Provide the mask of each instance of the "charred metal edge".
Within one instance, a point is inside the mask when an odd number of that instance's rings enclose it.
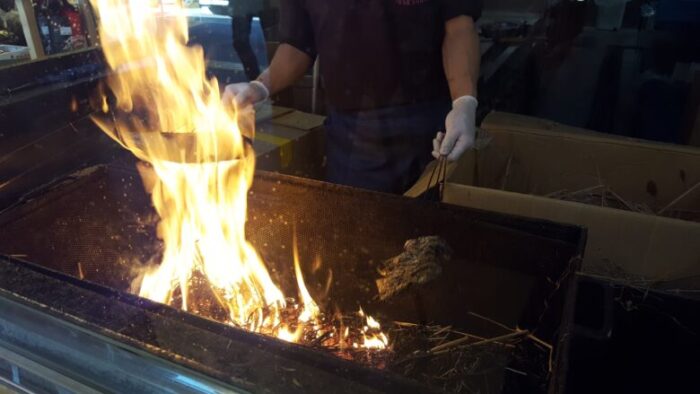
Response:
[[[579,256],[572,259],[570,263],[572,270],[566,282],[566,291],[564,295],[564,301],[560,331],[557,333],[554,360],[555,367],[552,375],[550,379],[548,394],[558,394],[567,392],[567,385],[569,373],[570,356],[572,345],[572,338],[575,332],[575,319],[579,282],[579,276],[585,255],[585,249],[588,239],[588,228],[581,228],[581,234],[578,245],[579,251]]]
[[[260,170],[256,170],[254,178],[265,180],[269,182],[282,182],[293,185],[317,188],[321,187],[336,194],[353,195],[361,195],[362,199],[369,203],[380,198],[384,200],[394,200],[399,204],[420,206],[435,210],[442,210],[457,211],[475,221],[479,221],[486,225],[492,225],[514,231],[524,232],[530,235],[555,240],[573,245],[581,249],[579,253],[583,253],[583,246],[581,240],[583,230],[580,226],[540,219],[527,218],[522,216],[506,214],[443,203],[410,198],[399,195],[383,193],[341,185]],[[255,188],[255,180],[252,187]]]
[[[391,373],[375,370],[302,346],[247,332],[109,288],[82,280],[30,263],[7,257],[0,257],[0,294],[10,295],[35,309],[74,325],[232,385],[255,392],[285,393],[292,392],[333,392],[343,393],[380,392],[423,393],[432,391],[418,383]],[[166,344],[160,343],[153,333],[153,328],[165,331],[175,337]]]
[[[514,231],[545,239],[554,240],[573,246],[579,255],[583,255],[586,242],[586,230],[579,226],[545,220],[528,218],[515,215],[509,215],[488,211],[469,208],[455,205],[409,198],[402,196],[382,193],[361,189],[260,170],[256,170],[254,179],[260,179],[270,183],[283,182],[287,184],[309,188],[322,189],[335,194],[340,194],[358,196],[369,203],[378,199],[387,200],[394,200],[397,204],[418,206],[433,210],[446,211],[456,211],[465,216],[465,220],[471,220],[487,226],[495,226],[505,231]],[[107,167],[132,174],[137,174],[136,169],[127,167],[130,163],[119,161],[97,165],[98,171],[94,175],[105,171]],[[45,190],[50,193],[56,183],[62,184],[62,180],[70,180],[70,173],[57,182],[47,184],[45,188],[38,188],[37,191]],[[9,218],[3,216],[3,222],[11,221],[12,214]],[[3,214],[11,209],[3,209]],[[255,180],[253,186],[253,193],[255,188]],[[26,205],[28,201],[21,205]]]
[[[575,312],[576,300],[578,292],[578,276],[577,272],[580,270],[583,259],[582,255],[571,260],[572,270],[566,279],[564,286],[566,290],[560,295],[564,298],[562,316],[560,327],[555,336],[553,361],[554,365],[550,378],[548,394],[559,394],[567,392],[567,379],[569,371],[569,363],[571,347],[571,338],[573,337],[575,329]]]

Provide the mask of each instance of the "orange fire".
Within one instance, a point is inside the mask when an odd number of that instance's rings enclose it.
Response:
[[[91,0],[98,14],[101,45],[108,63],[114,72],[108,79],[108,84],[116,99],[115,108],[110,108],[105,97],[101,104],[105,113],[112,115],[109,122],[102,117],[94,117],[101,129],[140,159],[150,163],[155,174],[152,184],[152,202],[160,217],[158,232],[165,246],[162,262],[142,276],[139,295],[169,305],[178,294],[183,310],[191,307],[192,278],[196,275],[205,278],[217,302],[226,310],[229,322],[234,325],[294,342],[300,341],[306,329],[318,327],[321,311],[307,289],[302,276],[295,238],[293,254],[298,287],[300,312],[294,321],[285,321],[282,312],[287,306],[286,297],[271,278],[265,265],[245,236],[248,190],[253,180],[255,154],[244,142],[244,133],[251,137],[255,130],[241,130],[240,125],[253,124],[249,120],[242,122],[236,109],[222,103],[217,80],[206,78],[203,51],[200,47],[188,47],[187,18],[179,5],[165,15],[161,14],[156,1],[138,0]],[[385,348],[388,341],[375,320],[368,316],[365,330],[363,348]]]

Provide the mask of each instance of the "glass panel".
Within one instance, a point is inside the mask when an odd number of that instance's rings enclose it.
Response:
[[[38,311],[15,303],[5,298],[0,298],[0,305],[7,314],[12,313],[12,321],[0,316],[0,377],[30,392],[41,393],[95,393],[116,390],[122,390],[134,393],[161,393],[165,392],[198,394],[231,393],[242,392],[234,388],[147,354],[125,345],[117,344],[99,334],[87,333],[79,328]]]
[[[88,48],[96,44],[95,22],[90,10],[87,0],[27,0],[9,1],[5,0],[0,6],[0,61],[0,67],[23,62],[31,59],[38,60],[51,56],[68,53]]]

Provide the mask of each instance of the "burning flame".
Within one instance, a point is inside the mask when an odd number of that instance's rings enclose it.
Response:
[[[245,229],[248,190],[253,180],[255,157],[251,147],[245,144],[244,135],[253,136],[252,127],[242,130],[240,125],[252,125],[248,119],[242,122],[236,109],[224,105],[220,99],[220,90],[216,79],[206,79],[202,47],[187,47],[188,35],[187,19],[180,4],[166,15],[161,13],[157,1],[139,0],[91,0],[98,14],[101,44],[108,63],[114,72],[108,79],[108,85],[116,100],[113,109],[105,96],[100,103],[105,116],[93,118],[101,129],[140,159],[149,163],[155,175],[152,184],[152,202],[161,219],[157,232],[166,246],[159,266],[146,272],[141,281],[139,295],[169,305],[179,295],[182,309],[192,308],[191,289],[193,276],[204,277],[215,299],[226,311],[230,324],[293,342],[301,341],[305,328],[317,326],[322,313],[308,291],[302,275],[295,237],[293,253],[301,311],[295,321],[283,321],[282,312],[287,306],[285,296],[273,281],[262,259],[246,240]],[[385,335],[363,333],[365,348],[383,348],[387,342]],[[375,333],[379,328],[378,323],[367,316],[367,325]]]
[[[320,309],[309,293],[304,282],[299,261],[298,248],[297,243],[296,232],[295,230],[293,241],[293,252],[295,272],[298,288],[299,288],[300,300],[303,306],[303,310],[299,317],[299,321],[303,322],[316,321],[320,315]]]
[[[159,15],[147,0],[92,0],[99,15],[101,40],[106,59],[115,72],[107,81],[116,98],[116,109],[130,116],[113,117],[115,125],[96,118],[97,122],[105,132],[141,159],[150,163],[157,177],[152,193],[152,201],[161,219],[159,230],[165,245],[164,256],[158,268],[146,273],[141,284],[140,295],[162,303],[169,303],[178,289],[182,298],[182,308],[187,310],[190,281],[195,271],[205,276],[219,302],[224,305],[233,323],[251,330],[273,332],[279,325],[279,310],[285,307],[285,297],[271,279],[265,266],[252,246],[246,241],[244,228],[247,208],[247,193],[252,181],[255,159],[251,149],[246,147],[235,112],[221,104],[217,80],[206,80],[204,59],[201,47],[187,47],[187,21],[181,11],[169,16]]]
[[[383,349],[387,347],[389,342],[388,338],[381,330],[381,325],[373,317],[366,315],[360,307],[358,314],[362,317],[366,317],[366,324],[363,328],[362,333],[363,340],[362,347],[368,349]]]

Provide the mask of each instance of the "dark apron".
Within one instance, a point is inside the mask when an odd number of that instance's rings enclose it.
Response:
[[[444,130],[446,116],[450,108],[449,102],[435,102],[349,113],[330,111],[325,124],[327,139],[326,145],[327,163],[326,177],[329,182],[378,191],[402,194],[413,185],[432,158],[432,140],[437,132]]]

